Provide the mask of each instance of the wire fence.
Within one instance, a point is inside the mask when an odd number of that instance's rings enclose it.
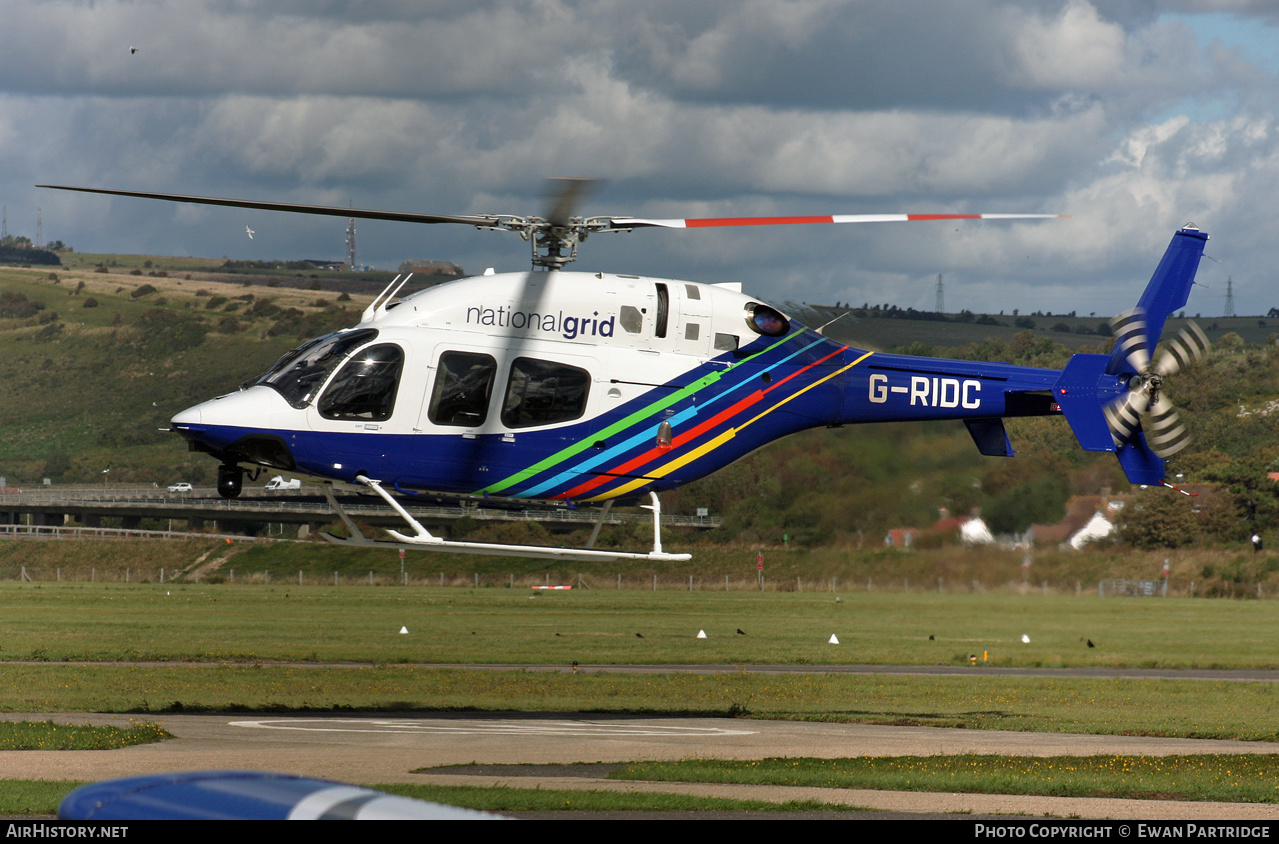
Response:
[[[232,585],[279,585],[329,587],[390,587],[502,589],[538,592],[584,590],[627,590],[711,592],[782,592],[823,594],[835,597],[860,593],[1018,594],[1023,595],[1098,597],[1107,599],[1224,597],[1265,599],[1279,597],[1279,585],[1258,583],[1222,583],[1218,581],[1138,580],[1109,579],[1089,584],[1079,581],[957,581],[940,578],[932,582],[912,581],[908,578],[792,577],[743,577],[739,575],[685,575],[627,572],[548,572],[537,575],[498,571],[461,573],[371,570],[365,572],[301,570],[289,571],[221,567],[210,570],[197,566],[165,568],[95,567],[56,568],[21,565],[8,571],[0,566],[0,578],[33,582],[73,582]]]

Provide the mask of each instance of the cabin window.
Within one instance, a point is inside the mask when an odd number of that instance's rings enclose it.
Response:
[[[453,351],[441,354],[428,413],[429,420],[436,425],[472,427],[482,425],[486,419],[497,367],[494,358],[486,354]]]
[[[737,349],[739,345],[739,336],[730,334],[717,332],[715,335],[715,341],[714,348],[718,351],[733,351]]]
[[[581,417],[585,411],[591,378],[586,370],[560,363],[527,358],[519,358],[512,364],[501,415],[502,423],[509,428],[520,428],[561,423]]]
[[[392,344],[383,344],[362,349],[350,358],[326,388],[317,406],[321,415],[327,419],[385,421],[391,417],[403,367],[404,356],[399,346]]]
[[[641,332],[643,319],[642,312],[637,308],[627,305],[623,305],[620,310],[620,324],[625,331],[629,333],[637,333]]]
[[[685,331],[685,340],[692,341],[697,341],[699,338],[699,324],[695,323],[687,323]]]
[[[686,283],[685,288],[687,298],[691,300],[701,300],[699,288],[693,285],[687,285]]]
[[[375,339],[379,333],[371,328],[352,331],[334,333],[311,341],[285,354],[264,375],[240,386],[245,388],[258,385],[270,387],[280,393],[291,406],[300,409],[309,405],[328,377],[345,358],[350,351]]]

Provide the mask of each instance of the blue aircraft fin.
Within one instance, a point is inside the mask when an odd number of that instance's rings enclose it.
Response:
[[[1163,459],[1150,448],[1142,431],[1118,428],[1107,414],[1107,407],[1115,408],[1131,387],[1135,360],[1149,360],[1168,318],[1186,304],[1208,237],[1191,224],[1176,233],[1131,316],[1136,314],[1141,326],[1121,334],[1112,355],[1078,354],[1073,356],[1053,388],[1053,396],[1084,450],[1115,452],[1130,483],[1150,485],[1162,483],[1165,475]],[[1134,346],[1143,347],[1134,355]]]
[[[1209,236],[1190,224],[1175,233],[1169,246],[1134,310],[1141,314],[1145,324],[1144,334],[1148,353],[1152,351],[1158,343],[1167,318],[1186,305]],[[1113,375],[1132,370],[1127,366],[1127,350],[1117,343],[1105,372]]]

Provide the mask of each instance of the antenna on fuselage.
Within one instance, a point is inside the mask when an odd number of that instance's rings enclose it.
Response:
[[[386,306],[412,277],[413,273],[409,273],[401,279],[401,275],[397,274],[383,291],[377,295],[363,313],[361,319],[361,323],[373,321],[386,313]]]
[[[384,293],[384,297],[380,296],[381,301],[375,300],[374,304],[370,306],[372,310],[371,316],[367,317],[365,321],[375,321],[384,317],[388,313],[390,304],[412,277],[413,273],[409,273],[401,280],[398,274]],[[400,284],[395,284],[398,279]]]

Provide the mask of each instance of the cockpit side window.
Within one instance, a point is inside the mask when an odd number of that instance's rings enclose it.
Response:
[[[332,380],[319,400],[318,409],[321,415],[327,419],[385,421],[391,417],[403,368],[404,356],[399,346],[392,344],[383,344],[365,348],[353,356]]]
[[[328,377],[352,349],[372,341],[379,335],[375,329],[362,329],[354,331],[334,333],[311,341],[285,354],[262,376],[244,384],[243,388],[260,385],[270,387],[278,392],[295,408],[301,409],[309,405]]]
[[[443,352],[440,358],[427,417],[436,425],[472,427],[482,425],[485,421],[496,373],[496,360],[487,354],[456,351]]]
[[[521,428],[559,423],[579,418],[584,414],[591,378],[586,370],[560,363],[528,358],[517,358],[512,364],[501,416],[503,424],[508,428]]]

